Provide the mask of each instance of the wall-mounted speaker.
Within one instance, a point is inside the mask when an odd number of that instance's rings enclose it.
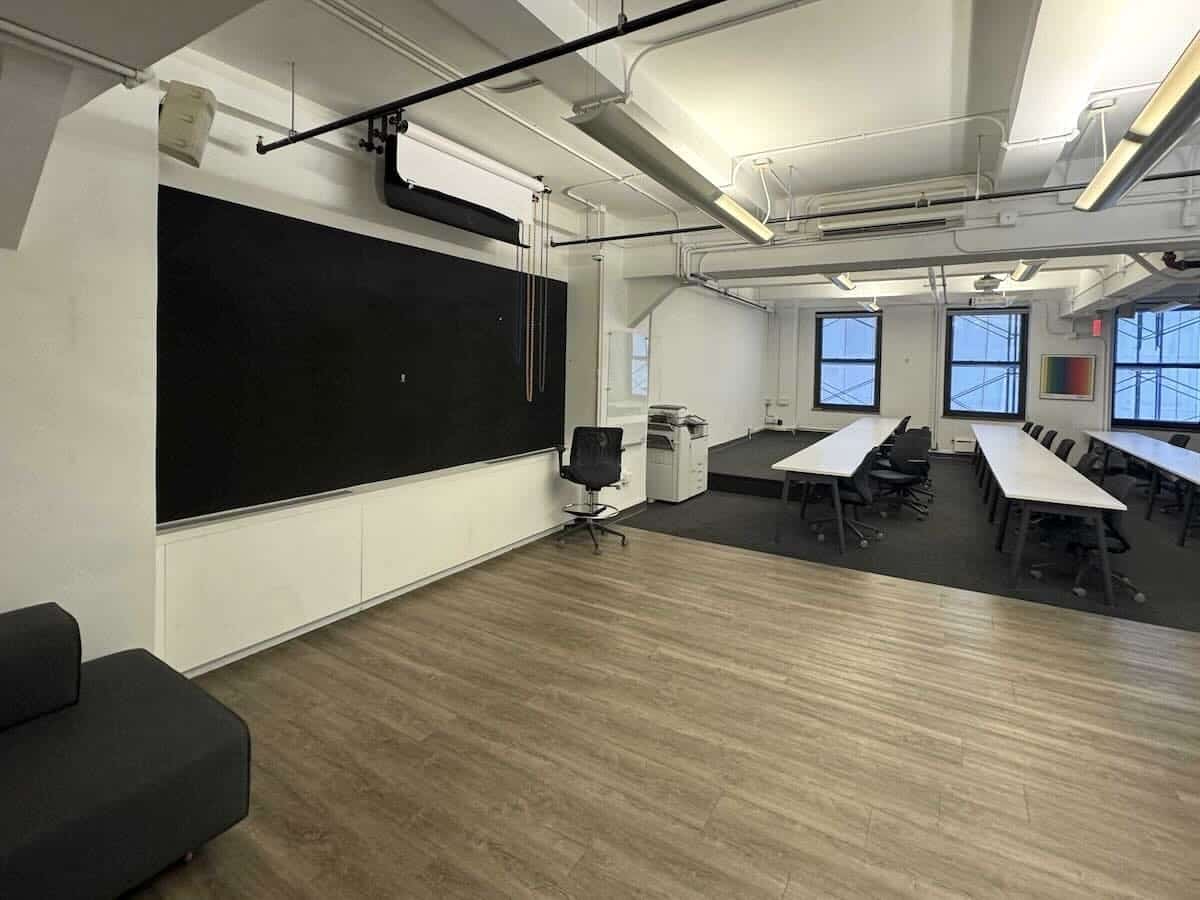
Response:
[[[195,167],[199,168],[216,110],[217,102],[214,94],[205,88],[173,80],[168,86],[159,109],[159,148],[161,152]]]

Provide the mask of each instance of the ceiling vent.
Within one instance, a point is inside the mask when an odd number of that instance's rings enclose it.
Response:
[[[964,222],[965,210],[963,203],[947,203],[931,207],[926,205],[930,200],[953,200],[968,196],[968,186],[965,178],[953,178],[881,188],[869,191],[857,191],[827,195],[817,204],[816,228],[822,239],[834,239],[873,234],[933,230],[956,226]],[[874,207],[909,206],[905,209],[871,212]]]

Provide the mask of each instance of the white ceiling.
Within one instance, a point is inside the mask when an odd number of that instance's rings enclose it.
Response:
[[[633,88],[651,81],[734,157],[770,151],[775,172],[786,182],[791,172],[798,195],[813,194],[974,172],[978,137],[983,135],[983,171],[995,168],[999,150],[998,128],[981,120],[816,148],[782,149],[793,145],[987,112],[1007,122],[1036,0],[808,0],[782,12],[656,51],[638,68]],[[297,61],[297,90],[319,103],[349,113],[435,83],[439,79],[302,0],[267,0],[193,44],[196,49],[278,84],[287,85],[289,58]],[[544,174],[556,189],[606,178],[605,174],[463,93],[416,107],[410,118],[530,174]],[[1130,0],[1106,49],[1093,90],[1120,88],[1160,79],[1200,24],[1200,4],[1192,0]],[[503,59],[490,45],[498,35],[475,34],[437,9],[435,0],[355,0],[361,6],[460,71],[472,71]],[[537,87],[519,93],[489,96],[550,135],[622,176],[633,169],[563,121],[569,105],[544,88]],[[734,0],[621,41],[627,59],[651,42],[777,4],[779,0]],[[663,210],[622,185],[589,185],[578,192],[627,219],[661,215]],[[1110,137],[1135,115],[1148,91],[1122,96],[1108,123]],[[575,0],[607,26],[615,18],[620,0]],[[737,186],[748,199],[763,204],[761,184],[747,164]],[[675,0],[625,0],[630,17],[671,5]],[[634,182],[681,210],[686,207],[640,175]],[[1096,141],[1087,133],[1074,150],[1084,167]],[[772,181],[772,203],[785,203],[785,191]],[[1087,16],[1088,2],[1079,0],[1079,16]]]

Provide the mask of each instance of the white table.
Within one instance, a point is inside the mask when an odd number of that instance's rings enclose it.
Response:
[[[997,503],[1002,495],[1006,502],[996,546],[1003,549],[1010,508],[1015,501],[1021,504],[1021,515],[1011,567],[1011,576],[1015,586],[1019,581],[1021,559],[1032,513],[1039,512],[1079,517],[1094,522],[1106,598],[1110,606],[1114,601],[1103,514],[1107,511],[1124,511],[1128,508],[1015,425],[971,424],[984,467],[985,501],[991,496],[990,519],[994,519]]]
[[[1138,459],[1151,468],[1152,476],[1145,518],[1150,520],[1163,471],[1188,484],[1184,502],[1183,522],[1177,544],[1182,547],[1185,543],[1191,519],[1195,493],[1200,485],[1200,454],[1136,432],[1090,430],[1083,432],[1092,440],[1103,445],[1105,449],[1104,466],[1106,472],[1111,450],[1115,449],[1126,455]]]
[[[845,552],[845,529],[838,480],[852,477],[869,451],[881,445],[895,430],[901,421],[897,418],[870,416],[858,419],[834,433],[772,465],[772,469],[784,473],[782,504],[786,508],[791,482],[796,481],[804,482],[806,495],[811,484],[825,484],[831,487],[840,551]],[[779,536],[779,519],[777,518],[776,540]]]

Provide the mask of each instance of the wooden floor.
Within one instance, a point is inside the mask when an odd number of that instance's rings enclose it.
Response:
[[[561,548],[545,540],[206,676],[200,682],[247,719],[255,740],[250,818],[136,895],[173,898],[502,897],[573,898],[1044,897],[1200,897],[1200,635],[632,530],[629,546],[594,557],[585,541]]]

